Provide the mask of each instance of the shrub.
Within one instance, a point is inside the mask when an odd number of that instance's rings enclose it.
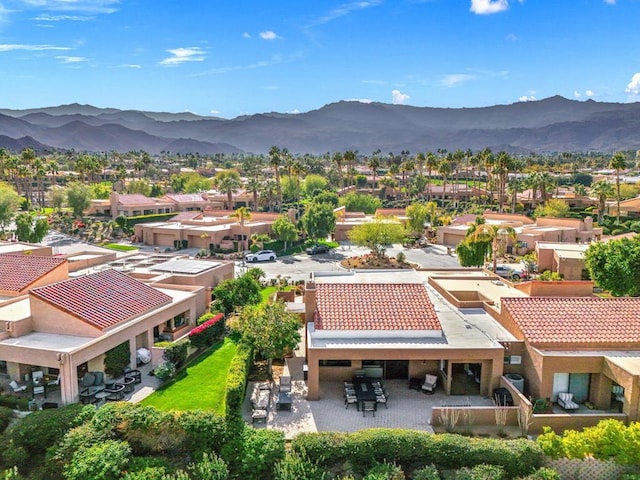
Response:
[[[215,413],[195,410],[195,411],[176,412],[177,418],[177,423],[185,433],[184,450],[196,458],[207,452],[220,452],[225,442],[225,423],[223,417]]]
[[[242,464],[240,473],[240,477],[244,480],[264,480],[273,478],[274,467],[276,463],[285,458],[285,449],[284,434],[279,431],[267,429],[261,429],[245,428],[243,436],[243,447]]]
[[[393,464],[388,463],[385,463],[374,466],[362,480],[405,480],[405,475],[401,468]]]
[[[557,472],[551,468],[546,467],[542,467],[531,474],[525,477],[520,477],[520,480],[560,480],[560,476],[558,472]],[[627,479],[623,476],[621,480],[640,480],[640,475],[635,479],[632,477]]]
[[[0,406],[19,410],[24,411],[28,410],[28,404],[29,400],[25,397],[21,397],[10,395],[0,395]]]
[[[324,480],[325,476],[324,472],[314,463],[296,454],[288,455],[282,460],[275,465],[274,474],[274,480]]]
[[[428,465],[430,466],[423,467],[415,471],[413,475],[413,480],[440,480],[441,478],[437,469],[434,465]]]
[[[163,356],[164,360],[173,364],[178,368],[184,363],[187,357],[188,344],[185,340],[180,342],[176,342],[166,347]]]
[[[123,480],[165,480],[168,478],[166,474],[167,473],[165,467],[145,467],[143,470],[129,471],[124,475]]]
[[[210,314],[206,314],[201,317],[210,316],[210,318],[201,323],[199,318],[199,325],[190,331],[189,336],[189,340],[194,347],[199,348],[210,346],[223,335],[225,326],[224,318],[224,314],[219,313],[216,315]]]
[[[122,473],[129,461],[130,449],[126,442],[111,440],[107,440],[88,448],[79,450],[75,453],[71,462],[65,468],[64,472],[66,480],[84,480],[88,479],[97,480],[116,480],[121,478]]]
[[[227,466],[223,460],[213,453],[204,453],[201,462],[189,465],[189,471],[192,472],[192,477],[199,480],[227,480],[229,473]]]
[[[484,464],[480,464],[473,467],[464,467],[458,470],[455,476],[455,480],[501,480],[505,479],[505,471],[503,467],[495,465]]]
[[[0,433],[4,432],[4,431],[8,426],[13,418],[13,409],[1,406],[0,407]]]
[[[174,364],[170,362],[162,362],[159,366],[155,368],[153,372],[155,377],[159,378],[163,382],[168,380],[174,377],[176,373],[176,368]]]

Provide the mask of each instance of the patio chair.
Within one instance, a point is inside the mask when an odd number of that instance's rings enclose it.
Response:
[[[613,400],[620,402],[624,402],[624,389],[622,386],[618,385],[614,385],[613,387],[612,385],[612,392]]]
[[[279,391],[282,392],[291,392],[291,377],[289,376],[281,376],[279,379]]]
[[[348,408],[350,404],[355,404],[357,407],[358,400],[356,395],[352,395],[348,394],[346,395],[345,396],[345,409],[349,409]]]
[[[387,401],[389,396],[389,394],[388,393],[384,393],[381,395],[376,395],[376,403],[384,404],[385,408],[388,409]]]
[[[24,393],[27,389],[27,385],[20,385],[14,380],[9,383],[9,385],[12,391],[12,393],[16,394],[20,394]]]
[[[375,418],[375,413],[377,409],[377,403],[373,401],[364,401],[362,406],[363,416],[363,417],[366,416],[367,411],[368,412],[372,412],[372,413]]]
[[[60,387],[61,378],[61,374],[59,373],[56,378],[47,382],[47,387],[49,388]]]
[[[424,394],[425,393],[433,394],[435,390],[437,384],[438,378],[436,375],[426,374],[424,383],[423,383],[421,388]]]
[[[256,422],[257,421],[262,421],[267,422],[267,410],[265,409],[254,409],[252,412],[252,424]]]
[[[579,404],[573,401],[573,393],[565,392],[558,394],[558,405],[564,409],[570,411],[579,409]]]

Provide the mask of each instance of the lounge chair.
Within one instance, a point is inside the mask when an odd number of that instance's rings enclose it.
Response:
[[[424,383],[423,383],[421,388],[424,394],[425,393],[433,394],[435,390],[437,384],[438,378],[436,375],[426,374]]]
[[[579,409],[579,404],[573,401],[573,393],[564,392],[558,394],[558,405],[564,409],[570,411]]]
[[[14,380],[9,383],[9,385],[11,389],[14,394],[20,394],[24,393],[27,389],[27,385],[20,385]]]

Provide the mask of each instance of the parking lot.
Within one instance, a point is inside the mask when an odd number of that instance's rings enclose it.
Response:
[[[265,273],[267,278],[286,278],[290,281],[304,280],[309,278],[309,272],[321,272],[340,271],[345,270],[338,264],[343,259],[370,253],[369,249],[344,243],[329,253],[310,256],[305,253],[280,257],[275,262],[258,262],[243,265],[242,261],[236,263],[236,274],[241,274],[245,269],[255,267],[262,269]],[[400,252],[404,253],[407,261],[428,268],[454,268],[460,266],[456,256],[447,252],[446,246],[430,245],[424,248],[406,248],[401,245],[394,245],[387,250],[386,255],[393,257]]]

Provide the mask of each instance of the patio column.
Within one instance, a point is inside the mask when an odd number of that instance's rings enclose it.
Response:
[[[61,376],[60,386],[61,402],[64,405],[70,404],[78,401],[78,394],[79,394],[77,373],[76,366],[69,354],[65,353],[59,353],[56,355],[59,363],[59,369]]]
[[[308,356],[307,358],[308,366],[308,376],[307,385],[308,389],[307,400],[319,400],[319,362],[316,358],[312,358]]]
[[[137,365],[137,361],[136,350],[137,350],[135,337],[129,339],[130,353],[130,365],[132,369],[135,369]]]

